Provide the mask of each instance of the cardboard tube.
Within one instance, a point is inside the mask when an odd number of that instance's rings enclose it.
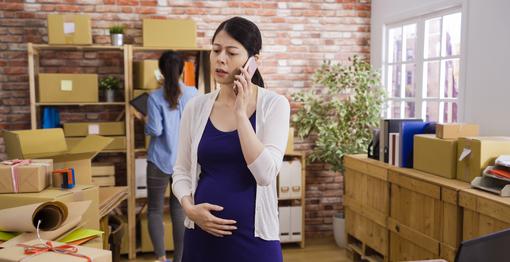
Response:
[[[35,232],[37,227],[37,222],[41,220],[41,224],[40,231],[49,231],[54,230],[60,226],[66,219],[68,215],[68,208],[64,203],[57,201],[52,202],[46,202],[28,205],[0,210],[0,230],[4,231],[19,232]]]

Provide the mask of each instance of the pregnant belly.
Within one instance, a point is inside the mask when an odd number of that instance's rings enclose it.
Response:
[[[234,179],[224,180],[226,179],[216,179],[212,176],[208,175],[203,175],[200,179],[194,196],[195,204],[208,203],[220,206],[224,208],[222,211],[216,212],[210,212],[215,216],[225,219],[232,219],[237,221],[237,227],[249,228],[253,228],[254,222],[256,188],[256,186],[251,183],[247,183]]]

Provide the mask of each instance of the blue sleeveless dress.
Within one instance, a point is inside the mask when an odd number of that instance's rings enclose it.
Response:
[[[229,132],[224,132],[216,129],[209,118],[198,147],[198,162],[201,167],[201,176],[194,197],[195,205],[206,202],[224,207],[221,212],[211,212],[215,216],[225,219],[232,219],[237,221],[237,230],[232,231],[232,235],[221,237],[214,236],[202,230],[199,226],[195,224],[195,229],[186,229],[184,240],[183,262],[231,262],[252,262],[260,261],[269,262],[279,262],[283,261],[280,242],[264,240],[255,236],[254,222],[255,216],[256,182],[248,168],[243,155],[237,130]],[[255,112],[249,119],[255,131]]]

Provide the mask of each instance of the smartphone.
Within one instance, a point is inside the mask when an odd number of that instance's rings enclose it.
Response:
[[[248,77],[251,79],[255,73],[257,69],[257,64],[254,56],[251,56],[247,61],[243,67],[248,73]],[[237,96],[238,90],[237,92],[237,87],[234,88],[234,92]]]
[[[251,56],[247,61],[244,66],[244,68],[248,73],[249,78],[252,78],[254,74],[257,69],[257,64],[254,56]]]

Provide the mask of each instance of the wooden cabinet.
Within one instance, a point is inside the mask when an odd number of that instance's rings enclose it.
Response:
[[[460,191],[460,204],[463,208],[463,216],[464,218],[462,240],[468,240],[487,234],[510,228],[510,199],[497,196],[489,193],[474,189],[468,189]]]
[[[462,208],[459,204],[459,192],[470,187],[468,183],[436,176],[411,169],[397,168],[378,161],[369,159],[364,156],[345,156],[345,191],[344,199],[346,214],[346,227],[349,246],[362,256],[366,254],[367,247],[378,252],[384,261],[399,261],[442,258],[450,261],[454,261],[456,250],[462,239]]]
[[[347,156],[344,158],[345,164],[344,181],[345,185],[344,198],[346,225],[346,229],[348,236],[348,244],[361,258],[371,258],[388,261],[388,253],[389,236],[387,226],[387,218],[389,214],[389,196],[388,169],[385,165],[378,161],[364,158],[360,156]]]

